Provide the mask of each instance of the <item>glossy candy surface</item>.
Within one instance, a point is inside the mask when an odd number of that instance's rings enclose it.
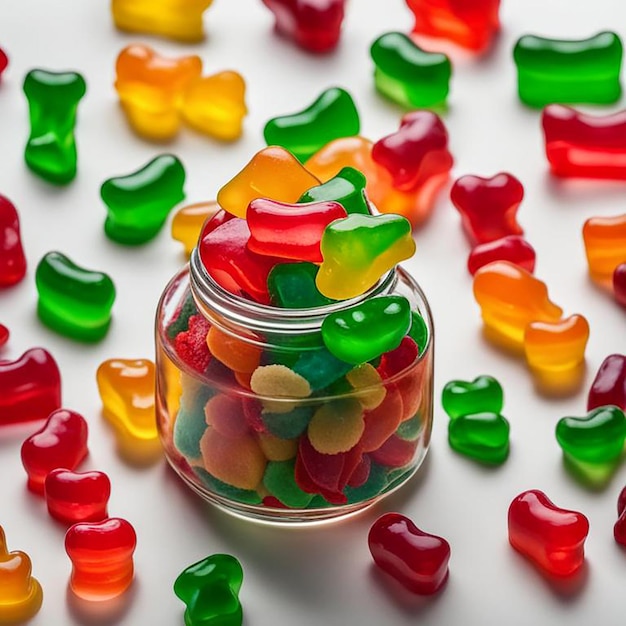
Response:
[[[538,490],[528,490],[516,496],[511,503],[508,512],[508,525],[509,541],[513,547],[547,574],[553,576],[568,576],[575,573],[584,563],[584,545],[589,529],[589,523],[586,517],[581,513],[560,508],[553,504],[543,492]]]
[[[331,87],[322,92],[315,101],[303,110],[293,114],[272,118],[265,124],[263,134],[267,145],[281,145],[297,157],[300,161],[304,161],[332,140],[342,137],[357,135],[360,130],[360,121],[358,111],[351,95],[344,89],[337,87]]]
[[[626,411],[626,356],[622,354],[613,354],[606,357],[600,365],[588,392],[587,406],[587,410],[589,410],[608,405],[614,405]]]
[[[602,32],[586,39],[576,40],[572,39],[560,40],[541,37],[533,35],[525,35],[518,40],[514,49],[513,56],[518,72],[518,92],[521,101],[530,106],[540,107],[553,103],[611,104],[619,100],[621,93],[620,75],[623,51],[620,37],[613,32]]]
[[[486,464],[493,465],[504,463],[509,454],[509,436],[510,428],[509,423],[500,413],[482,411],[476,413],[460,416],[449,421],[448,428],[448,440],[451,448],[462,455]]]
[[[39,610],[43,600],[43,594],[39,582],[31,575],[32,569],[30,557],[22,551],[13,551],[9,552],[3,528],[0,525],[0,623],[4,624],[29,621]]]
[[[448,564],[450,556],[450,547],[447,541],[441,537],[426,533],[418,528],[412,520],[398,513],[387,513],[378,518],[371,527],[368,536],[368,545],[373,558],[378,567],[395,579],[410,591],[416,594],[425,595],[436,593],[448,578]]]
[[[626,263],[622,263],[616,267],[613,274],[613,291],[615,300],[622,306],[626,308]]]
[[[504,396],[502,387],[496,379],[487,375],[477,376],[473,381],[454,380],[447,382],[442,392],[442,406],[450,418],[456,418],[466,415],[483,412],[501,413],[504,403]]]
[[[212,218],[220,209],[216,201],[209,201],[184,206],[177,210],[174,214],[171,225],[171,235],[173,239],[182,243],[184,247],[185,253],[188,257],[196,245],[197,245],[200,233],[205,222]]]
[[[23,88],[29,107],[30,133],[24,153],[26,164],[34,173],[49,182],[61,185],[71,182],[77,174],[77,152],[74,134],[78,104],[86,92],[86,84],[84,78],[76,72],[52,72],[40,69],[33,69],[25,77]]]
[[[111,489],[110,480],[105,473],[98,471],[76,472],[67,469],[57,468],[48,473],[44,482],[44,494],[49,514],[55,519],[70,524],[87,521],[91,522],[100,521],[107,517],[107,507]]]
[[[302,194],[297,202],[311,202],[334,201],[339,202],[344,208],[348,214],[359,213],[367,215],[371,213],[365,190],[367,181],[363,173],[356,169],[348,166],[343,168],[333,177],[321,184],[311,188]]]
[[[275,29],[277,33],[291,40],[304,49],[316,53],[324,53],[333,50],[339,42],[344,15],[346,0],[263,0],[264,4],[272,11],[275,17]]]
[[[501,238],[477,245],[473,247],[468,257],[467,266],[471,275],[474,275],[483,266],[495,261],[507,261],[520,267],[531,273],[534,272],[536,257],[535,251],[531,244],[525,240],[522,236],[516,235],[508,235]]]
[[[203,27],[203,12],[211,5],[213,0],[112,0],[111,11],[115,26],[119,29],[125,31],[159,36],[178,41],[189,42],[197,42],[202,40],[204,36]]]
[[[308,308],[322,306],[329,304],[333,301],[322,295],[317,288],[315,282],[319,267],[312,263],[302,262],[304,263],[282,263],[275,265],[268,275],[268,288],[271,303],[282,308]]]
[[[18,212],[12,202],[4,196],[0,195],[0,289],[12,286],[20,282],[25,275],[27,265],[21,239]]]
[[[61,334],[81,341],[92,342],[101,340],[107,334],[111,321],[111,311],[116,295],[115,287],[110,277],[104,273],[83,268],[75,264],[67,257],[59,252],[48,252],[40,261],[36,270],[35,281],[39,297],[37,311],[39,317],[45,325]]]
[[[45,479],[49,472],[58,468],[73,470],[85,459],[88,453],[87,441],[88,433],[87,423],[81,415],[73,411],[65,409],[58,409],[51,413],[42,428],[24,441],[21,448],[21,459],[28,477],[28,488],[35,493],[43,495]]]
[[[109,518],[99,522],[79,522],[70,527],[65,536],[65,549],[72,563],[72,569],[69,584],[74,594],[86,600],[95,601],[109,600],[125,592],[132,583],[134,576],[133,554],[136,546],[136,533],[129,521],[119,518]]]
[[[173,207],[184,199],[185,170],[179,159],[175,155],[163,154],[156,157],[136,171],[126,175],[105,180],[100,189],[100,195],[107,208],[107,216],[104,226],[105,232],[109,238],[119,243],[131,245],[143,244],[154,238],[160,231]]]
[[[448,94],[452,68],[449,58],[445,54],[430,52],[421,49],[405,34],[398,32],[387,32],[374,41],[370,49],[370,53],[375,65],[374,82],[377,90],[391,100],[407,108],[428,108],[445,104]]]
[[[9,59],[6,53],[3,49],[0,48],[0,80],[2,77],[2,75],[4,71],[5,71],[9,64]]]
[[[10,332],[8,328],[2,324],[0,324],[0,348],[2,348],[8,341],[10,336]]]
[[[582,233],[589,271],[592,278],[602,283],[611,283],[615,269],[619,265],[626,262],[626,213],[612,217],[592,217],[586,220],[583,226]]]
[[[55,360],[49,352],[42,348],[30,348],[20,357],[13,361],[2,359],[0,363],[0,425],[45,419],[55,410],[61,407],[61,378],[59,368]]]
[[[486,178],[470,175],[463,176],[455,181],[449,193],[453,204],[460,214],[464,231],[473,245],[491,242],[510,235],[523,235],[523,230],[516,220],[517,210],[524,197],[524,189],[520,181],[509,173],[501,172],[490,178]]]

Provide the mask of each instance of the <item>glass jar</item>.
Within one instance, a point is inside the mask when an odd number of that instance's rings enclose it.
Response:
[[[362,510],[404,485],[417,471],[429,448],[433,411],[433,323],[427,300],[414,279],[398,266],[362,296],[311,309],[283,309],[253,302],[226,291],[209,276],[195,249],[188,265],[169,282],[159,302],[156,318],[157,414],[159,432],[167,460],[180,477],[201,497],[233,514],[273,522],[307,522],[337,518]],[[409,363],[385,378],[378,374],[382,357],[357,367],[326,360],[320,327],[327,315],[381,295],[403,295],[409,302],[415,320],[420,320],[422,337],[418,356],[412,355]],[[318,384],[301,393],[301,377],[290,368],[306,360]],[[250,380],[263,370],[262,392]]]

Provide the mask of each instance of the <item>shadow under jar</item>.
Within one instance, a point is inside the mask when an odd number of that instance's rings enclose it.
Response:
[[[156,316],[157,412],[158,428],[168,462],[189,487],[206,500],[231,513],[247,518],[279,523],[304,523],[338,518],[360,511],[404,485],[419,468],[429,448],[433,411],[433,323],[427,300],[414,279],[400,266],[389,272],[372,289],[355,298],[309,309],[285,309],[256,303],[224,290],[207,273],[195,249],[189,264],[168,283],[159,303]],[[321,330],[323,321],[330,314],[383,295],[403,295],[409,302],[414,326],[398,348],[360,365],[346,364],[333,357],[324,346]],[[419,350],[406,364],[405,340],[409,345],[419,332]]]

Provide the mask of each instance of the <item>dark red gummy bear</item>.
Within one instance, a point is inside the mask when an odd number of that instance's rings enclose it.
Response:
[[[393,187],[401,191],[414,191],[426,183],[434,176],[448,173],[453,165],[453,158],[448,149],[448,133],[440,117],[431,111],[419,110],[408,113],[402,117],[400,127],[398,131],[379,140],[373,145],[371,154],[374,161],[386,169],[392,178]]]
[[[494,261],[507,261],[524,269],[533,274],[536,258],[536,254],[534,249],[522,236],[516,235],[509,235],[496,240],[474,246],[468,257],[467,266],[469,271],[472,276],[482,267]]]
[[[0,47],[0,79],[2,74],[6,69],[8,67],[9,61],[8,57],[4,50],[3,51]]]
[[[327,52],[335,48],[339,41],[345,9],[345,0],[263,0],[264,4],[272,11],[275,17],[275,31],[281,35],[293,40],[299,46],[312,52],[319,53]]]
[[[44,496],[44,482],[49,472],[55,469],[62,468],[74,470],[88,454],[87,442],[88,432],[87,422],[81,415],[73,411],[65,409],[58,409],[49,416],[42,429],[29,437],[23,442],[21,449],[21,457],[22,463],[28,475],[28,486],[30,490]]]
[[[472,175],[467,175],[460,178],[453,184],[450,194],[452,202],[461,215],[463,228],[473,245],[493,241],[509,235],[523,235],[523,230],[516,221],[516,214],[524,195],[524,190],[520,181],[509,173],[499,173],[490,178],[484,178]]]
[[[210,328],[210,323],[200,314],[190,316],[188,324],[188,330],[178,333],[174,340],[174,347],[179,357],[191,368],[201,373],[205,371],[211,359],[211,355],[207,346],[206,338]]]
[[[438,591],[447,579],[450,554],[450,546],[444,538],[423,532],[408,518],[398,513],[388,513],[375,520],[368,534],[368,545],[374,561],[380,568],[399,582],[411,592],[422,595],[429,595]]]
[[[10,334],[10,332],[8,328],[2,324],[0,324],[0,347],[4,346],[8,341]]]
[[[626,308],[626,263],[622,263],[616,267],[613,276],[613,286],[614,296],[616,300],[621,306]]]
[[[610,405],[614,405],[626,411],[626,355],[618,354],[614,354],[606,357],[600,366],[592,383],[588,394],[587,409],[589,411],[598,407]]]
[[[508,523],[509,541],[514,548],[537,565],[545,572],[554,576],[568,576],[577,571],[584,563],[584,544],[589,531],[589,522],[583,514],[578,512],[559,508],[552,503],[544,493],[538,490],[529,490],[518,495],[512,502],[508,511]]]
[[[45,419],[56,409],[61,407],[61,379],[58,365],[52,356],[44,348],[31,348],[15,361],[0,360],[0,425]]]
[[[21,240],[18,214],[14,205],[5,197],[0,194],[0,288],[13,286],[22,280],[26,272],[26,261]]]
[[[59,468],[49,472],[44,481],[44,491],[47,507],[50,515],[57,520],[68,523],[101,521],[107,517],[107,509],[111,488],[110,480],[105,473],[98,471],[76,472],[66,469]]]
[[[621,491],[618,497],[617,506],[618,519],[614,526],[614,537],[616,542],[626,548],[626,486]]]

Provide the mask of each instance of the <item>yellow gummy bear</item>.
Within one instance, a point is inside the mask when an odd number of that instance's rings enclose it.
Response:
[[[202,227],[206,220],[214,216],[220,208],[216,201],[207,201],[209,202],[198,203],[185,206],[178,210],[174,215],[171,226],[171,235],[174,240],[181,242],[184,246],[186,255],[189,256],[194,248],[197,244]]]

